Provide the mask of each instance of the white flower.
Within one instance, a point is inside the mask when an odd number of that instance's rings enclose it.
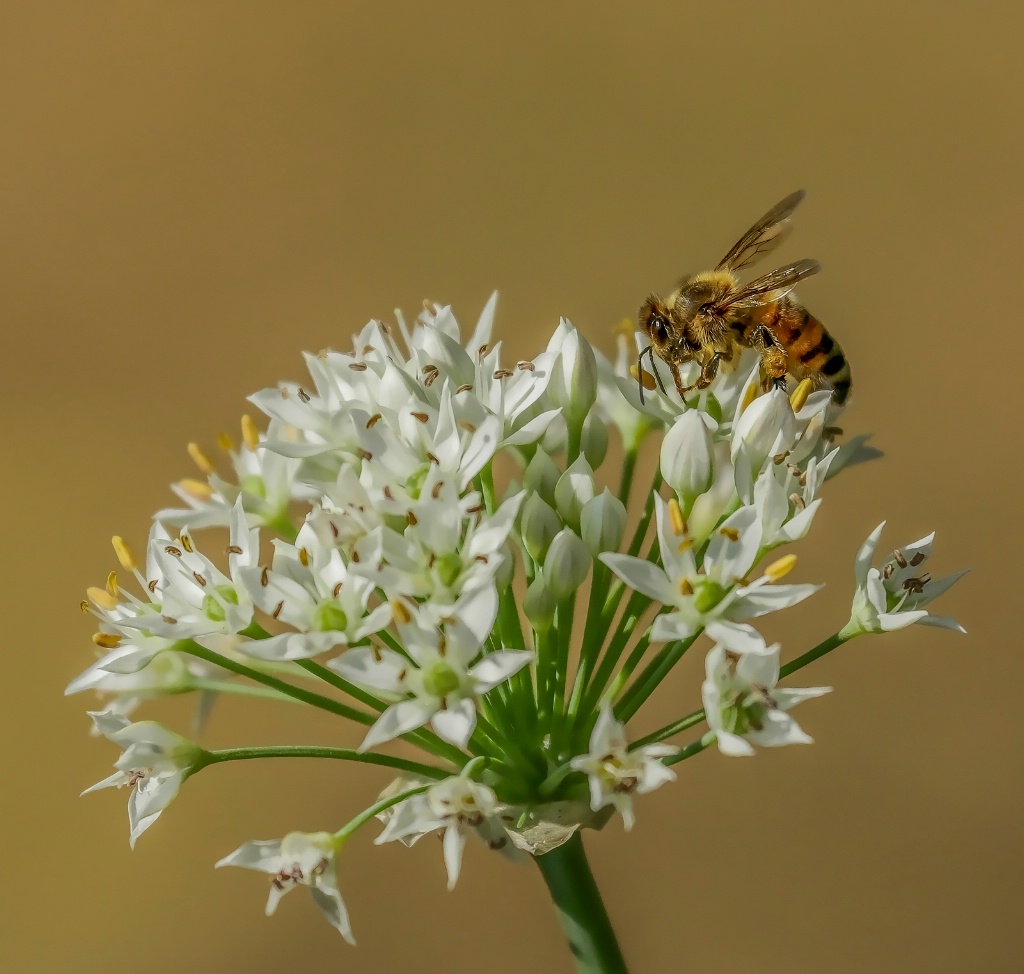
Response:
[[[727,518],[710,540],[699,572],[695,563],[693,539],[689,535],[678,504],[673,500],[667,504],[655,494],[656,514],[662,566],[623,554],[602,554],[599,558],[632,588],[673,609],[656,617],[650,634],[658,642],[687,638],[703,627],[711,638],[737,652],[765,652],[765,642],[758,632],[744,621],[793,605],[812,595],[821,586],[807,585],[773,585],[768,573],[749,583],[745,579],[757,558],[761,545],[761,523],[756,507],[743,507]]]
[[[626,527],[628,517],[625,505],[606,488],[603,492],[585,504],[580,515],[581,537],[594,557],[604,551],[617,551],[621,543]]]
[[[298,885],[306,886],[316,904],[333,927],[338,930],[348,943],[355,944],[346,907],[337,886],[335,871],[335,844],[332,836],[328,832],[308,833],[295,831],[278,840],[249,841],[216,863],[217,867],[230,865],[251,869],[269,874],[271,886],[266,908],[267,916],[274,913],[281,898]]]
[[[441,630],[410,617],[406,608],[407,622],[397,613],[406,656],[384,647],[356,647],[326,665],[354,684],[404,697],[382,713],[359,747],[363,751],[415,729],[429,722],[440,737],[464,748],[476,726],[477,698],[515,674],[533,659],[533,653],[521,650],[506,650],[485,654],[473,664],[494,624],[497,611],[497,596],[493,588],[483,588],[463,598],[453,608],[450,621]]]
[[[713,648],[706,659],[706,679],[702,686],[702,694],[707,720],[722,753],[733,756],[748,756],[755,753],[751,743],[766,747],[782,746],[797,743],[811,743],[812,739],[803,732],[787,711],[801,701],[828,693],[832,688],[774,689],[779,677],[779,647],[776,643],[764,654],[733,654],[720,645]]]
[[[129,799],[130,843],[133,848],[139,836],[150,827],[176,795],[182,782],[191,770],[201,750],[197,745],[151,721],[133,723],[120,714],[106,711],[89,713],[97,730],[125,751],[115,764],[116,773],[85,790],[85,794],[109,787],[129,786],[132,790]]]
[[[516,856],[516,851],[499,814],[500,809],[493,789],[458,774],[434,784],[426,792],[413,796],[395,807],[383,831],[375,841],[376,845],[399,839],[409,846],[424,834],[444,829],[443,852],[448,878],[448,890],[454,889],[460,872],[467,832],[473,832],[486,842],[491,849],[504,851],[507,855]]]
[[[897,630],[918,623],[964,632],[963,627],[950,617],[930,615],[924,607],[947,590],[967,573],[964,569],[934,581],[923,567],[930,554],[934,533],[893,552],[889,561],[879,570],[870,565],[885,522],[881,522],[860,547],[855,563],[856,589],[849,626],[863,632],[881,632]]]
[[[688,410],[677,418],[663,439],[660,454],[660,464],[663,477],[679,497],[684,510],[689,510],[695,499],[709,489],[714,480],[714,447],[713,432],[718,426],[710,416],[697,410]]]
[[[579,588],[589,573],[592,562],[591,553],[586,545],[570,528],[563,528],[554,538],[544,560],[543,569],[549,590],[558,601],[564,600]]]
[[[351,645],[386,627],[391,620],[391,607],[386,603],[370,610],[369,600],[374,588],[372,582],[351,572],[338,549],[324,549],[313,529],[307,525],[300,532],[295,545],[275,541],[274,569],[253,567],[241,570],[241,577],[257,606],[265,613],[297,630],[242,643],[238,648],[248,656],[270,660],[294,660],[313,657],[338,645]]]
[[[677,753],[677,748],[664,744],[651,744],[629,751],[624,725],[615,718],[609,703],[605,702],[591,735],[589,753],[572,758],[571,765],[574,770],[586,773],[589,779],[592,811],[597,811],[612,804],[622,816],[625,829],[631,829],[635,820],[632,807],[632,796],[649,792],[674,779],[676,775],[658,759]]]
[[[547,353],[557,353],[546,395],[560,408],[567,422],[579,429],[597,398],[598,370],[594,350],[567,319],[562,318],[547,348]]]

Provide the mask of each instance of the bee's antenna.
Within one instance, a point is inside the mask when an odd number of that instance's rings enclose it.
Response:
[[[643,356],[649,355],[651,362],[651,370],[663,394],[667,395],[666,388],[655,364],[653,346],[650,345],[640,352],[637,362],[637,375],[639,396],[641,404],[644,404],[643,368],[642,364]]]

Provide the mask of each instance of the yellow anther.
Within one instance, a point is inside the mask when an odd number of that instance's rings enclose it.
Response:
[[[196,442],[188,442],[187,447],[188,454],[201,472],[208,475],[214,471],[214,465]]]
[[[184,532],[180,534],[179,541],[186,552],[190,553],[194,553],[194,547],[191,538],[187,533]]]
[[[117,583],[116,571],[111,571],[108,575],[106,582],[106,592],[112,597],[116,599],[119,595],[119,591]]]
[[[207,483],[191,478],[185,478],[177,482],[176,486],[182,491],[200,501],[208,500],[214,493],[212,487]]]
[[[740,413],[744,412],[757,396],[758,388],[756,382],[751,382],[748,386],[744,393],[740,410]]]
[[[692,547],[695,541],[691,538],[684,538],[680,543],[677,548],[678,553],[683,553]]]
[[[298,553],[300,562],[303,567],[308,567],[310,559],[309,558],[309,553],[305,547],[300,548]]]
[[[105,649],[113,649],[118,647],[121,642],[121,636],[117,634],[98,632],[93,634],[92,640],[96,646]]]
[[[103,608],[110,610],[114,609],[118,604],[118,600],[115,593],[110,592],[109,590],[92,586],[87,589],[87,595],[91,602]]]
[[[733,542],[738,542],[740,537],[739,533],[736,529],[724,527],[719,529],[719,534],[724,537]]]
[[[218,434],[217,439],[218,447],[225,452],[230,452],[235,448],[232,440],[228,433],[222,431]]]
[[[656,379],[652,374],[635,364],[630,366],[630,374],[634,380],[638,380],[642,383],[644,390],[653,391],[657,386]]]
[[[130,549],[127,544],[121,536],[113,536],[112,543],[115,553],[122,568],[128,571],[135,571],[137,568],[137,563]]]
[[[241,427],[243,440],[247,448],[251,451],[255,451],[259,445],[259,434],[256,425],[249,414],[244,414],[241,418]]]
[[[612,330],[614,334],[621,334],[630,337],[635,333],[636,327],[634,320],[628,317],[624,317]]]
[[[814,384],[813,380],[809,378],[804,378],[797,386],[791,395],[790,399],[792,407],[795,412],[799,411],[803,406],[814,388]]]
[[[412,617],[406,605],[401,601],[396,599],[391,602],[391,606],[394,619],[399,625],[404,625],[409,623]]]
[[[680,506],[676,498],[671,498],[668,502],[668,510],[672,531],[678,537],[684,536],[687,532],[687,524]]]
[[[681,595],[686,596],[692,595],[694,591],[692,585],[687,578],[680,579],[678,587]]]
[[[80,603],[80,607],[83,613],[88,613],[91,608],[91,603],[87,600],[82,600]]]
[[[798,557],[794,554],[787,554],[769,565],[765,570],[765,574],[772,582],[777,581],[789,573],[796,563]]]

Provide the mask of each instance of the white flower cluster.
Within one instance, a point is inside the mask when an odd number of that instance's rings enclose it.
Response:
[[[100,657],[67,688],[107,696],[109,709],[92,715],[98,731],[125,749],[116,774],[94,787],[129,784],[131,841],[152,824],[191,773],[227,760],[300,756],[370,762],[403,772],[381,797],[339,830],[248,843],[221,862],[270,874],[269,914],[285,891],[302,884],[346,940],[353,936],[334,874],[334,858],[348,836],[376,816],[387,822],[378,842],[441,832],[450,886],[458,875],[468,833],[511,854],[542,854],[585,826],[600,827],[614,810],[632,827],[634,798],[676,777],[670,766],[715,742],[726,755],[810,740],[787,712],[796,703],[827,689],[779,689],[780,650],[767,644],[752,621],[810,597],[817,584],[778,584],[796,562],[788,553],[757,569],[768,552],[802,539],[811,528],[826,479],[870,453],[861,438],[839,447],[830,393],[805,380],[791,392],[763,391],[757,362],[743,359],[689,405],[631,366],[624,337],[613,365],[564,320],[537,357],[505,366],[492,336],[494,296],[465,343],[450,308],[429,306],[412,327],[371,322],[356,335],[352,351],[306,355],[311,384],[284,383],[250,397],[268,419],[264,433],[245,417],[240,448],[221,438],[232,472],[226,477],[195,443],[188,449],[203,475],[174,485],[183,506],[157,512],[142,563],[115,537],[119,564],[139,582],[134,595],[113,574],[82,603],[97,619]],[[132,724],[127,716],[143,699],[199,691],[204,715],[220,692],[289,698],[360,723],[368,729],[360,748],[243,748],[209,751],[148,721]],[[850,621],[825,642],[780,670],[786,674],[860,633],[888,631],[917,622],[957,627],[923,608],[960,576],[934,581],[919,568],[930,553],[931,537],[900,550],[880,570],[871,566],[878,530],[857,556],[857,584]],[[624,726],[699,636],[710,639],[702,709],[630,745]],[[642,487],[635,481],[639,451],[656,431],[662,431],[658,480]],[[603,485],[598,473],[609,451],[609,428],[622,438],[618,483]],[[520,463],[520,481],[497,490],[492,463],[500,452]],[[378,747],[399,737],[418,749],[423,761],[385,754]],[[662,742],[706,720],[707,734],[681,749]],[[583,632],[571,630],[581,588],[588,599]],[[632,495],[644,503],[631,539],[627,506]]]

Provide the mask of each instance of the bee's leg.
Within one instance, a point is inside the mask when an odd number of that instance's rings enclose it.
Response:
[[[777,342],[774,336],[766,326],[760,325],[753,330],[750,339],[750,344],[759,354],[761,358],[761,370],[763,378],[763,386],[766,390],[773,386],[784,391],[787,389],[786,378],[788,360],[785,349]]]
[[[731,350],[715,352],[707,362],[703,365],[699,376],[693,385],[680,389],[680,395],[682,396],[696,389],[701,390],[708,388],[715,378],[721,361],[731,361]]]

